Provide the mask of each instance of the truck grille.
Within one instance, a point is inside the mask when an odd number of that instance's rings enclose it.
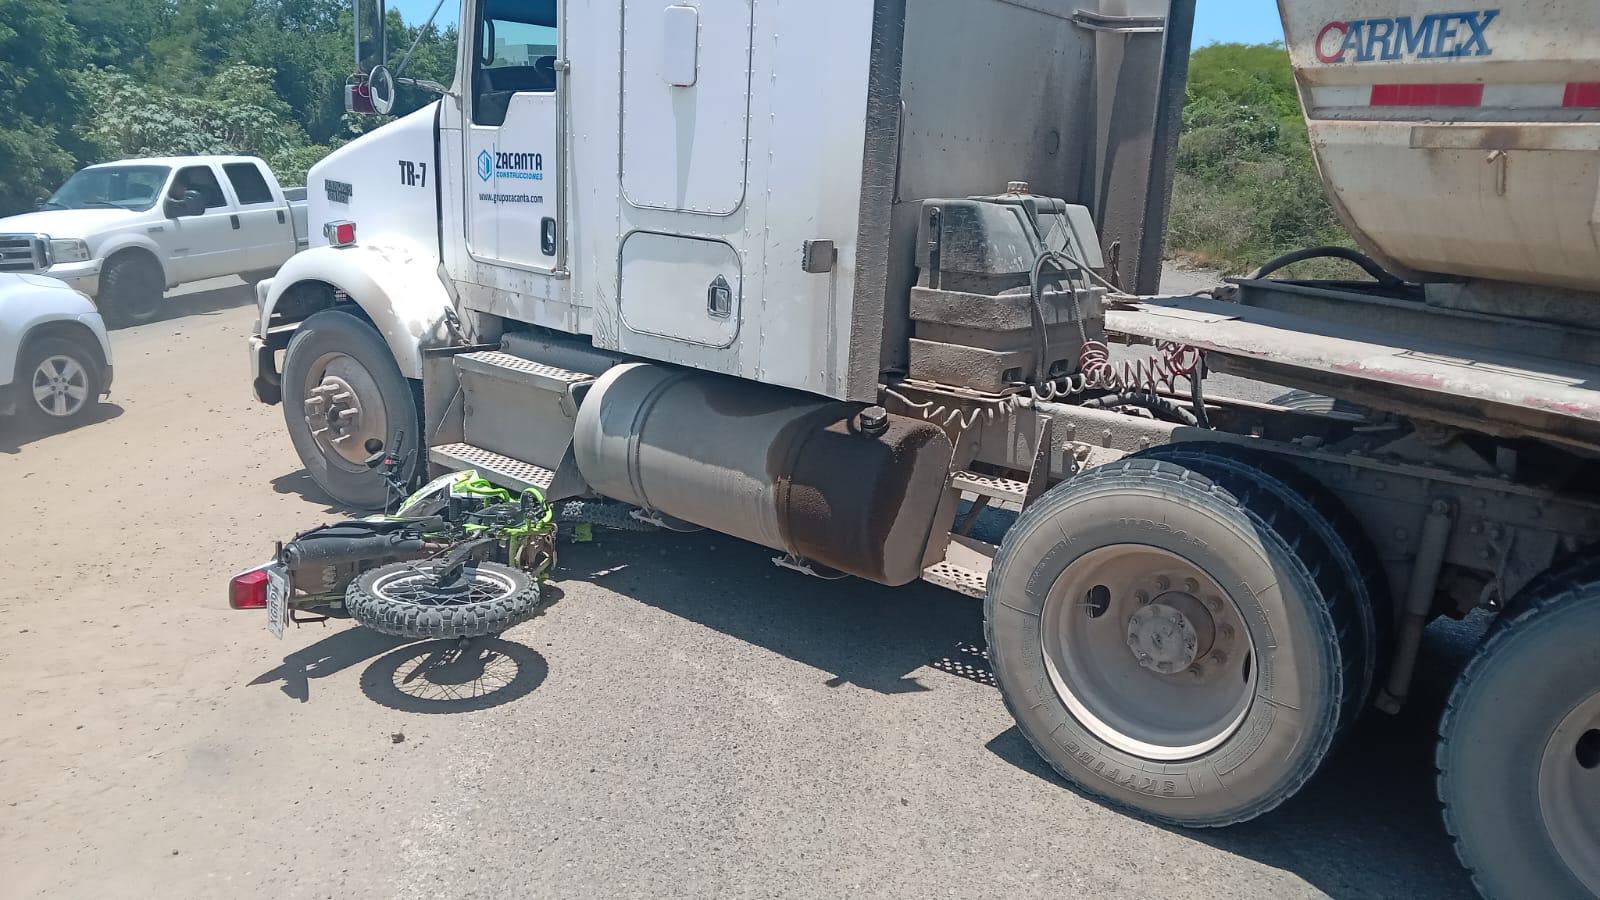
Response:
[[[35,273],[44,271],[48,267],[46,242],[42,236],[36,235],[6,234],[0,236],[0,272],[18,272]]]

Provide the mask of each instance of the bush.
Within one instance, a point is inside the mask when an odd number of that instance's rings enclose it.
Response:
[[[1216,44],[1194,51],[1176,163],[1177,168],[1167,238],[1168,254],[1239,275],[1283,253],[1318,244],[1352,244],[1327,199],[1313,159],[1283,45]],[[1311,263],[1295,270],[1312,278],[1345,271],[1342,264]]]

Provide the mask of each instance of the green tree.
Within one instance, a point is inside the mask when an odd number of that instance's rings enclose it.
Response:
[[[74,143],[69,129],[79,110],[79,93],[67,74],[73,71],[82,63],[83,47],[61,4],[55,0],[0,0],[0,97],[0,159],[0,213],[11,213],[30,207],[35,199],[51,192],[75,167]]]

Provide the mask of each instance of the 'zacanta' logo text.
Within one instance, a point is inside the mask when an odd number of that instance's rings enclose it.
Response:
[[[1492,52],[1487,36],[1488,27],[1500,15],[1500,9],[1430,14],[1417,19],[1410,16],[1329,22],[1318,33],[1315,48],[1317,58],[1327,65],[1347,62],[1394,61],[1404,58],[1433,59],[1491,56]]]

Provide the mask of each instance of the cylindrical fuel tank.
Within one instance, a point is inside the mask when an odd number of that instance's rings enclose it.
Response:
[[[738,379],[642,363],[613,367],[591,388],[578,413],[574,441],[577,464],[588,483],[600,494],[772,548],[791,552],[831,568],[887,585],[906,584],[921,576],[923,554],[948,474],[953,448],[942,430],[924,421],[893,416],[863,424],[860,404],[847,404]]]

